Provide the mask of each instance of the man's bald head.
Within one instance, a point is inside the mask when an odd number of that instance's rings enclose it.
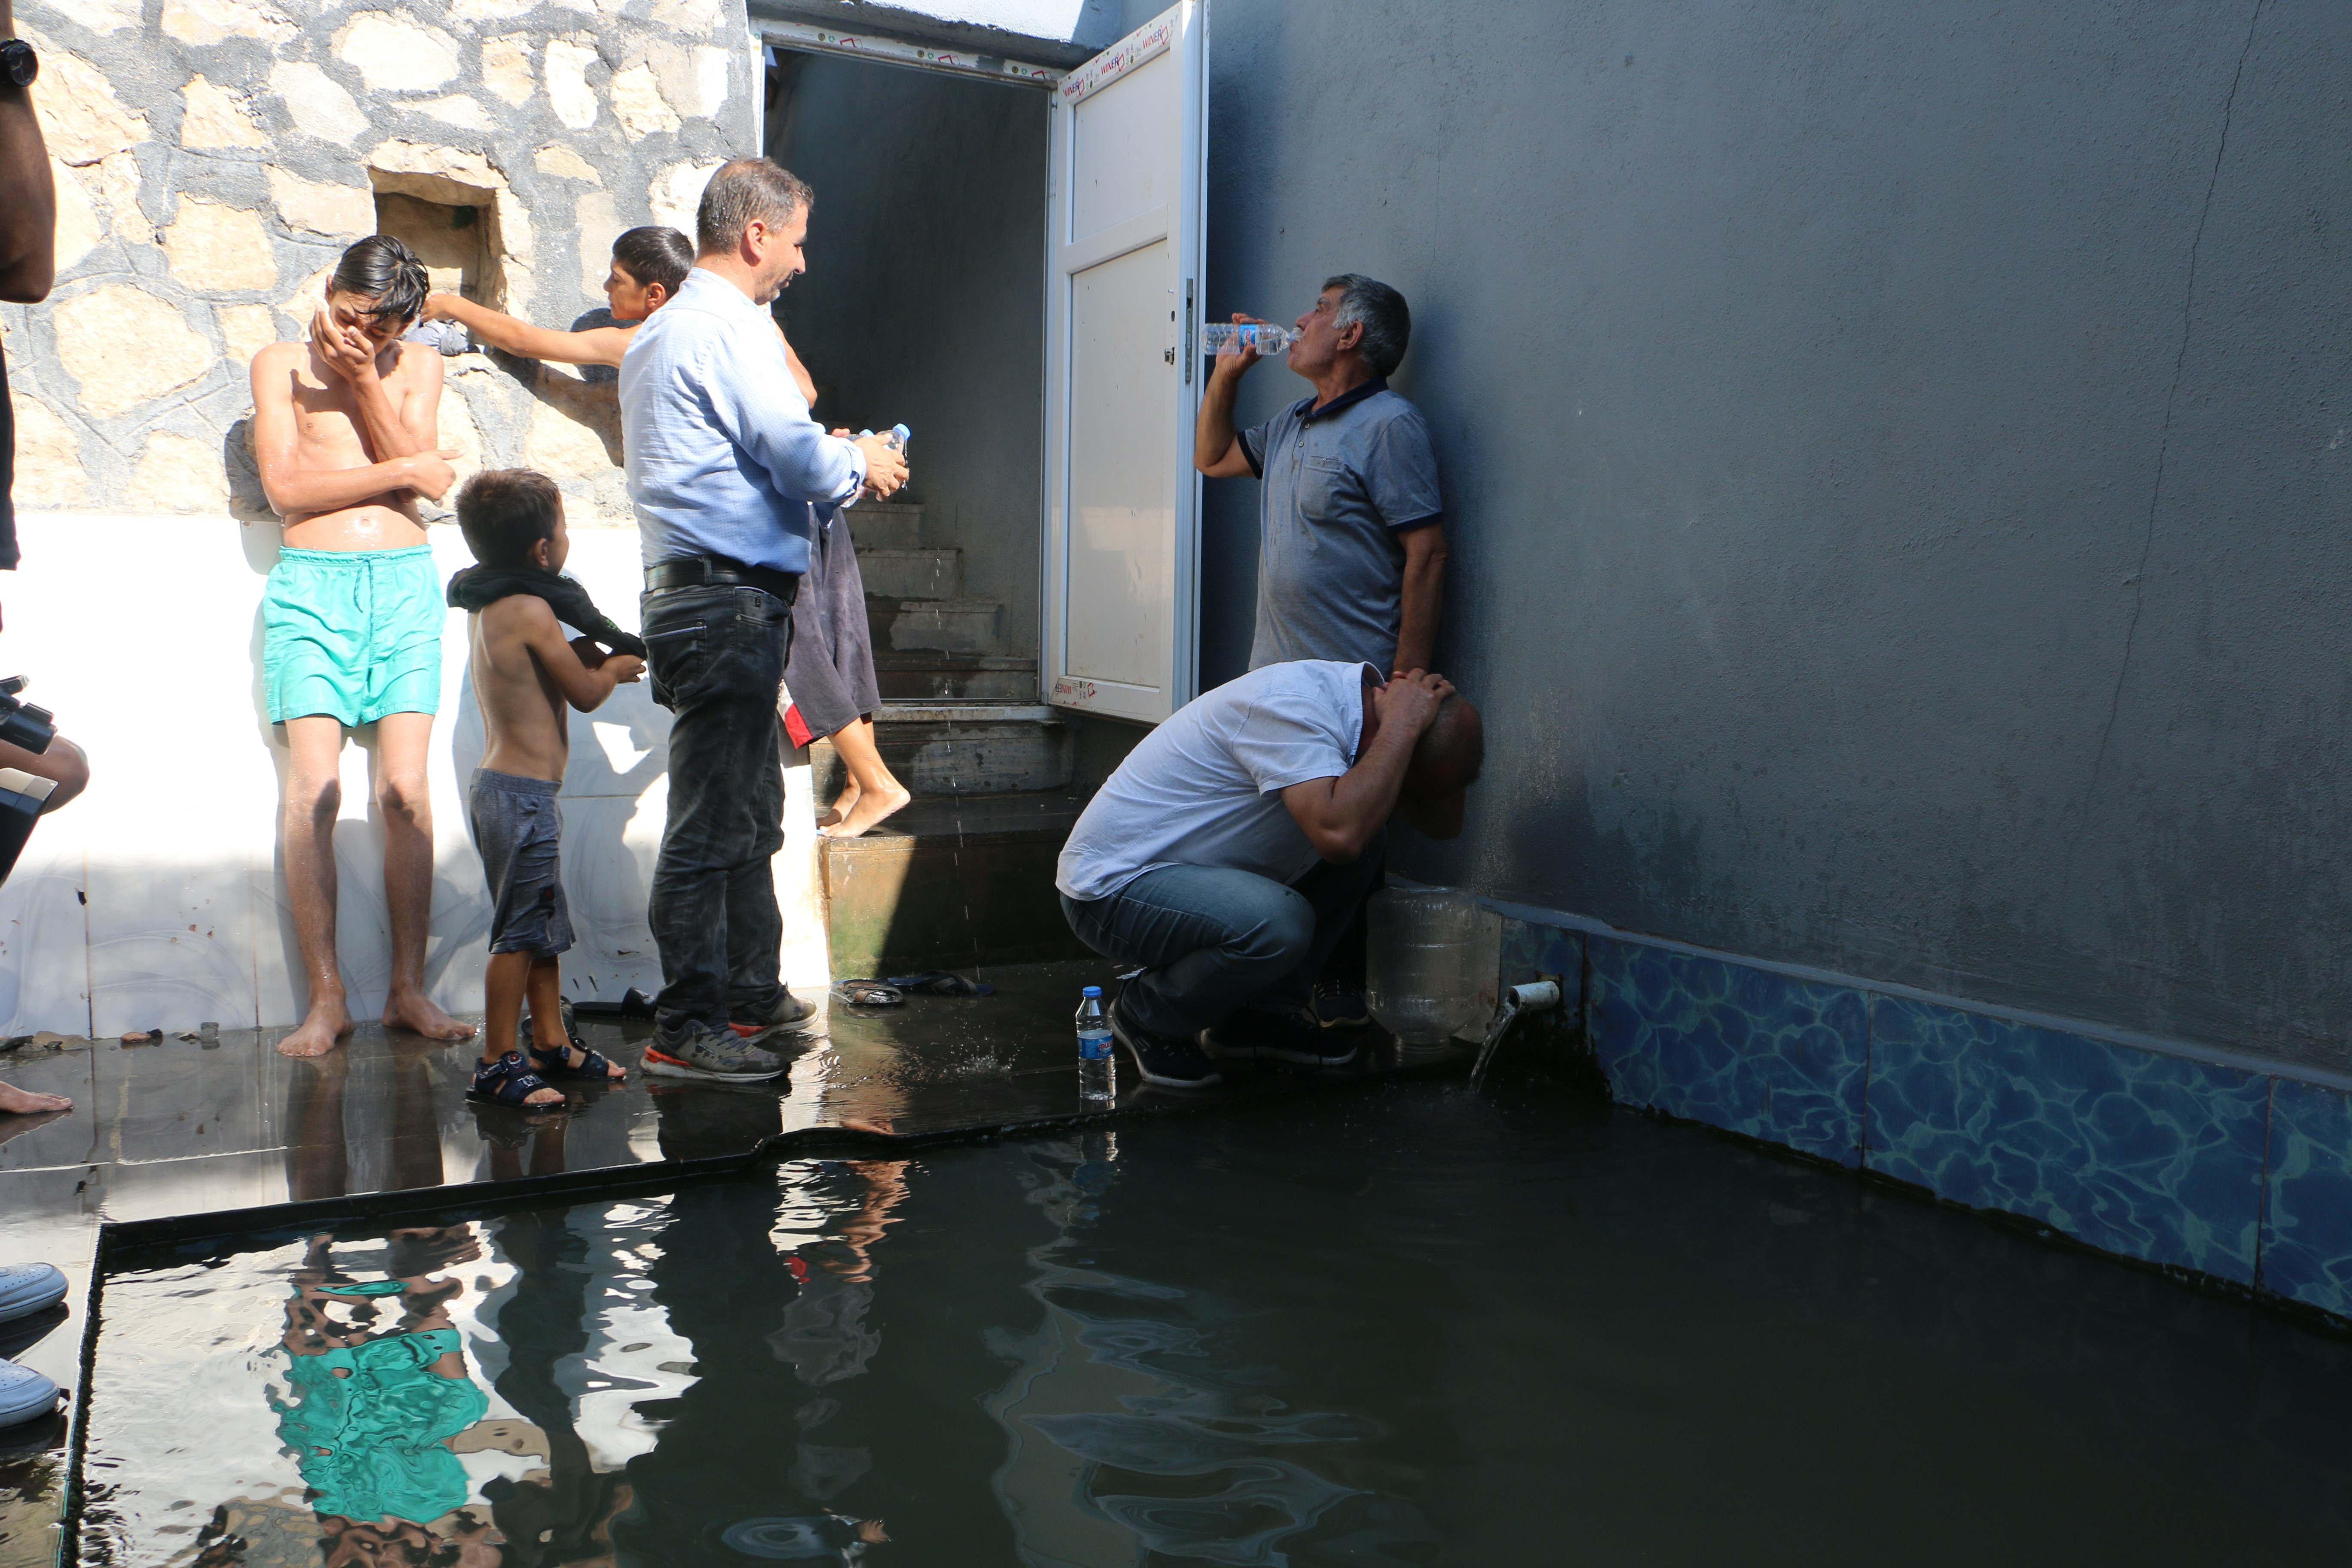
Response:
[[[1442,699],[1435,718],[1418,741],[1409,763],[1403,786],[1407,792],[1426,797],[1444,796],[1464,790],[1477,780],[1484,762],[1483,720],[1477,708],[1456,692]]]

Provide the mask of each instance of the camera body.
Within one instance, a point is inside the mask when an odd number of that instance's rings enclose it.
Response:
[[[0,679],[0,739],[37,754],[46,752],[57,734],[53,713],[38,706],[22,701],[19,694],[28,686],[28,679],[21,675]]]
[[[0,881],[5,881],[56,785],[53,780],[33,776],[16,769],[0,768]],[[28,684],[26,677],[0,678],[0,739],[36,754],[46,752],[57,734],[52,714],[41,707],[22,701],[19,695]]]

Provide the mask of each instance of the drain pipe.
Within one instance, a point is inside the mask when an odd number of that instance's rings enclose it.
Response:
[[[1474,1088],[1481,1087],[1497,1046],[1522,1013],[1542,1012],[1557,1008],[1562,1000],[1559,983],[1547,980],[1519,984],[1507,990],[1490,1024],[1470,1075]]]

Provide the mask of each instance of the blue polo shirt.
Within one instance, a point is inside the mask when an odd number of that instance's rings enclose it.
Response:
[[[1386,673],[1393,663],[1400,629],[1403,549],[1398,535],[1443,521],[1436,461],[1427,422],[1417,407],[1376,377],[1317,409],[1311,395],[1240,436],[1246,459],[1261,480],[1261,547],[1255,633],[1249,668],[1301,659],[1369,663]]]

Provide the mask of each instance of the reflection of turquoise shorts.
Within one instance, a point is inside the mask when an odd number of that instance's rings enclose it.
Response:
[[[269,721],[315,715],[334,717],[346,725],[368,724],[391,712],[436,713],[440,692],[442,640],[446,614],[443,591],[428,546],[342,552],[284,548],[268,578],[263,602],[265,684]]]

